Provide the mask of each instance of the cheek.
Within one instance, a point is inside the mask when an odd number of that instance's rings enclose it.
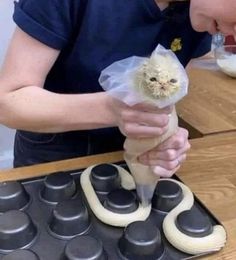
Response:
[[[217,18],[220,10],[222,9],[222,5],[221,1],[225,1],[223,0],[191,0],[190,5],[190,16],[192,25],[195,30],[200,32],[207,31],[212,34],[216,32],[216,26],[215,21]]]
[[[194,12],[190,12],[191,23],[194,30],[200,32],[204,32],[206,31],[210,33],[211,34],[213,34],[217,32],[215,20],[202,14],[196,13],[193,11]]]
[[[190,6],[190,16],[192,27],[197,31],[204,31],[206,30],[206,26],[209,21],[209,17],[206,16],[203,11],[204,11],[204,7],[202,10],[201,5],[201,0],[197,1],[196,0],[192,0]]]
[[[217,10],[218,12],[216,17],[215,18],[216,20],[221,21],[224,23],[227,23],[229,25],[235,23],[236,23],[236,1],[234,0],[230,0],[224,1],[222,0],[221,5],[218,5],[218,9]],[[226,1],[227,3],[227,4],[225,3]]]
[[[193,29],[199,32],[210,32],[208,33],[213,34],[217,33],[216,21],[215,16],[217,17],[216,13],[218,12],[217,8],[214,8],[211,2],[198,0],[196,3],[195,0],[191,0],[190,12],[190,16]]]

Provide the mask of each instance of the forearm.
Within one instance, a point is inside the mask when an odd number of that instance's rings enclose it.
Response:
[[[58,94],[47,91],[39,87],[29,86],[5,94],[0,99],[0,123],[12,128],[27,130],[38,132],[59,132],[75,130],[79,130],[92,129],[113,126],[115,125],[111,110],[108,108],[109,98],[104,92],[91,94]]]

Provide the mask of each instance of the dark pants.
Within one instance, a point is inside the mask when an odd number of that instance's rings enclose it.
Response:
[[[117,128],[108,128],[106,129],[102,129],[86,131],[75,131],[63,133],[51,134],[45,134],[22,131],[18,131],[16,132],[14,148],[14,167],[28,166],[35,164],[60,160],[89,155],[109,152],[123,149],[124,136],[119,131]]]

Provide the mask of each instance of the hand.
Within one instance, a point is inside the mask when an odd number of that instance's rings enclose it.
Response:
[[[182,162],[186,161],[186,152],[190,149],[190,145],[188,141],[188,131],[183,128],[179,128],[176,133],[161,144],[153,149],[143,154],[138,158],[140,162],[151,167],[154,173],[155,174],[162,177],[171,177],[180,167]]]
[[[129,106],[124,103],[114,99],[111,100],[110,106],[115,118],[115,122],[124,136],[134,139],[141,138],[150,138],[157,137],[163,134],[167,131],[168,127],[167,127],[169,120],[168,113],[169,115],[174,107],[168,107],[164,109],[159,109],[156,107],[148,104],[144,104],[144,103],[132,106]]]

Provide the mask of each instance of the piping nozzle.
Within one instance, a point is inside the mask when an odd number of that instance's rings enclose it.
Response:
[[[139,200],[143,207],[146,207],[150,205],[152,201],[153,195],[156,187],[156,183],[155,185],[145,184],[136,184],[136,188],[137,196]]]

